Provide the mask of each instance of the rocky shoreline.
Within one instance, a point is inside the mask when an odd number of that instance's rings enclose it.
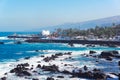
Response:
[[[98,55],[96,51],[90,51],[87,53],[80,53],[76,54],[72,52],[61,52],[53,54],[48,54],[42,55],[35,57],[26,57],[22,60],[17,61],[17,63],[15,64],[11,64],[11,66],[14,66],[11,70],[3,74],[5,75],[1,77],[1,80],[35,80],[83,80],[90,80],[88,79],[97,80],[102,80],[117,79],[119,80],[120,78],[120,73],[115,73],[117,72],[111,72],[107,73],[102,70],[98,68],[93,67],[92,69],[87,65],[81,66],[74,65],[77,64],[74,59],[75,54],[77,57],[80,56],[84,57],[95,58],[96,61],[93,61],[99,64],[100,61],[98,60],[103,59],[109,62],[113,61],[113,59],[117,59],[118,67],[120,68],[120,62],[119,57],[120,59],[120,53],[117,51],[103,51],[99,54]],[[39,52],[39,50],[35,50],[38,52]],[[71,61],[66,61],[69,60]],[[120,69],[119,70],[118,72],[120,71]]]

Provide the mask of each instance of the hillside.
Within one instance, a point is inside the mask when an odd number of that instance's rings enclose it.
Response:
[[[47,30],[53,30],[59,28],[65,29],[72,28],[76,28],[84,30],[83,29],[95,28],[97,26],[102,26],[100,27],[109,26],[113,25],[113,23],[118,24],[120,24],[120,16],[112,16],[114,17],[109,17],[100,19],[87,21],[76,23],[67,23],[59,25],[46,27],[40,27],[42,28],[31,30],[34,31],[40,31],[44,29]]]

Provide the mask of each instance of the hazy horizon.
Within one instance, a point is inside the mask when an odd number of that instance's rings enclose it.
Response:
[[[59,25],[59,24],[80,22],[85,21],[92,20],[109,17],[120,15],[120,0],[58,0],[60,1],[56,0],[0,0],[0,31],[19,31],[33,29],[45,26]]]

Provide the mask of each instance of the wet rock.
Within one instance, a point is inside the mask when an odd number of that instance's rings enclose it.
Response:
[[[86,72],[78,73],[78,77],[91,79],[93,78],[93,73],[90,71]]]
[[[74,47],[74,44],[72,43],[68,43],[69,46]]]
[[[1,80],[7,80],[7,78],[6,77],[2,77]]]
[[[38,80],[40,79],[34,78],[31,80]]]
[[[22,71],[18,73],[15,74],[18,76],[32,76],[30,75],[32,74],[27,71]]]
[[[94,67],[93,72],[97,73],[100,72],[100,69],[98,69],[95,68]]]
[[[37,68],[41,68],[41,65],[39,64],[38,63]]]
[[[112,57],[107,57],[109,58],[105,58],[107,59],[105,60],[112,61]]]
[[[73,78],[74,77],[78,77],[82,72],[82,70],[77,70],[77,71],[74,69],[71,74]],[[70,73],[69,72],[69,74],[70,74]]]
[[[67,64],[64,64],[64,66],[67,66]]]
[[[27,67],[30,65],[27,63],[23,63],[25,64],[21,64],[22,66]]]
[[[21,41],[18,41],[14,42],[14,44],[22,44],[22,42]]]
[[[18,67],[21,68],[19,67],[24,68],[29,66],[29,64],[28,63],[24,63],[22,64],[18,64],[17,67]]]
[[[4,44],[4,42],[0,42],[0,44]]]
[[[119,79],[120,80],[120,72],[118,75]]]
[[[103,58],[114,57],[113,53],[108,51],[104,51],[100,54],[100,58]]]
[[[41,61],[37,61],[37,63],[41,63]]]
[[[46,57],[43,55],[41,55],[41,57]]]
[[[58,53],[54,55],[58,56],[63,56],[63,54],[61,53]]]
[[[35,52],[39,52],[39,50],[35,50]]]
[[[117,51],[110,51],[114,54],[119,54],[119,52]]]
[[[90,44],[86,45],[86,47],[93,47],[91,46],[93,45]]]
[[[71,74],[72,73],[66,70],[62,71],[61,73],[67,74]]]
[[[103,73],[99,72],[100,73],[93,73],[94,77],[92,78],[99,80],[106,80],[107,76]]]
[[[49,62],[51,60],[56,60],[54,59],[59,57],[57,55],[53,55],[50,57],[46,57],[43,59],[45,62]]]
[[[50,60],[54,60],[60,56],[64,56],[63,55],[62,53],[58,53],[54,55],[51,55],[51,57],[46,57],[43,59],[45,62],[49,62]],[[69,52],[68,54],[70,54]]]
[[[84,55],[87,57],[89,57],[89,55]]]
[[[99,56],[93,55],[92,56],[93,58],[97,58]]]
[[[31,72],[36,73],[38,72],[34,70],[34,71]]]
[[[64,55],[71,55],[72,52],[67,52],[69,53],[64,53]]]
[[[115,56],[116,58],[120,58],[120,54],[116,54]]]
[[[112,58],[120,58],[120,55],[118,51],[105,51],[101,52],[101,54],[99,56],[99,58],[105,58],[107,60],[112,61]]]
[[[120,61],[118,61],[118,65],[120,68]]]
[[[23,59],[30,59],[30,57],[26,57]]]
[[[89,51],[89,54],[93,54],[97,52],[94,51]]]
[[[19,64],[16,66],[17,67],[11,70],[10,69],[10,73],[14,73],[18,76],[31,76],[31,72],[30,74],[27,70],[29,70],[29,69],[25,67],[30,66],[26,63],[24,64]]]
[[[74,71],[70,74],[73,75],[75,77],[84,78],[96,80],[106,80],[107,76],[98,69],[95,68],[93,71],[88,71],[82,72],[81,70],[76,72]]]
[[[4,75],[7,75],[9,73],[4,73]]]
[[[45,62],[48,62],[52,59],[50,57],[46,57],[43,59]]]
[[[57,78],[64,78],[64,76],[57,76]]]
[[[105,51],[101,52],[101,53],[99,57],[102,58],[106,58],[113,57],[117,57],[119,55],[118,51]]]
[[[49,77],[45,80],[54,80],[54,78],[50,77]]]
[[[87,68],[89,67],[85,66],[83,67],[85,71],[89,69]]]
[[[59,72],[58,68],[59,67],[55,65],[47,66],[43,65],[42,68],[44,71],[50,71],[55,72]]]
[[[31,67],[30,70],[33,70],[33,67]]]
[[[96,62],[99,62],[97,59]]]

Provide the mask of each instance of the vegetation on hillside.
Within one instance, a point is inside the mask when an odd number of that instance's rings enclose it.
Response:
[[[67,29],[63,29],[59,28],[54,31],[56,32],[58,36],[67,37],[81,36],[88,36],[89,34],[93,34],[93,35],[98,37],[99,38],[104,37],[109,38],[115,36],[117,34],[119,34],[120,30],[120,24],[118,25],[113,24],[112,26],[103,26],[105,27],[101,26],[96,26],[95,28],[91,28],[86,30],[82,30],[73,28]]]

